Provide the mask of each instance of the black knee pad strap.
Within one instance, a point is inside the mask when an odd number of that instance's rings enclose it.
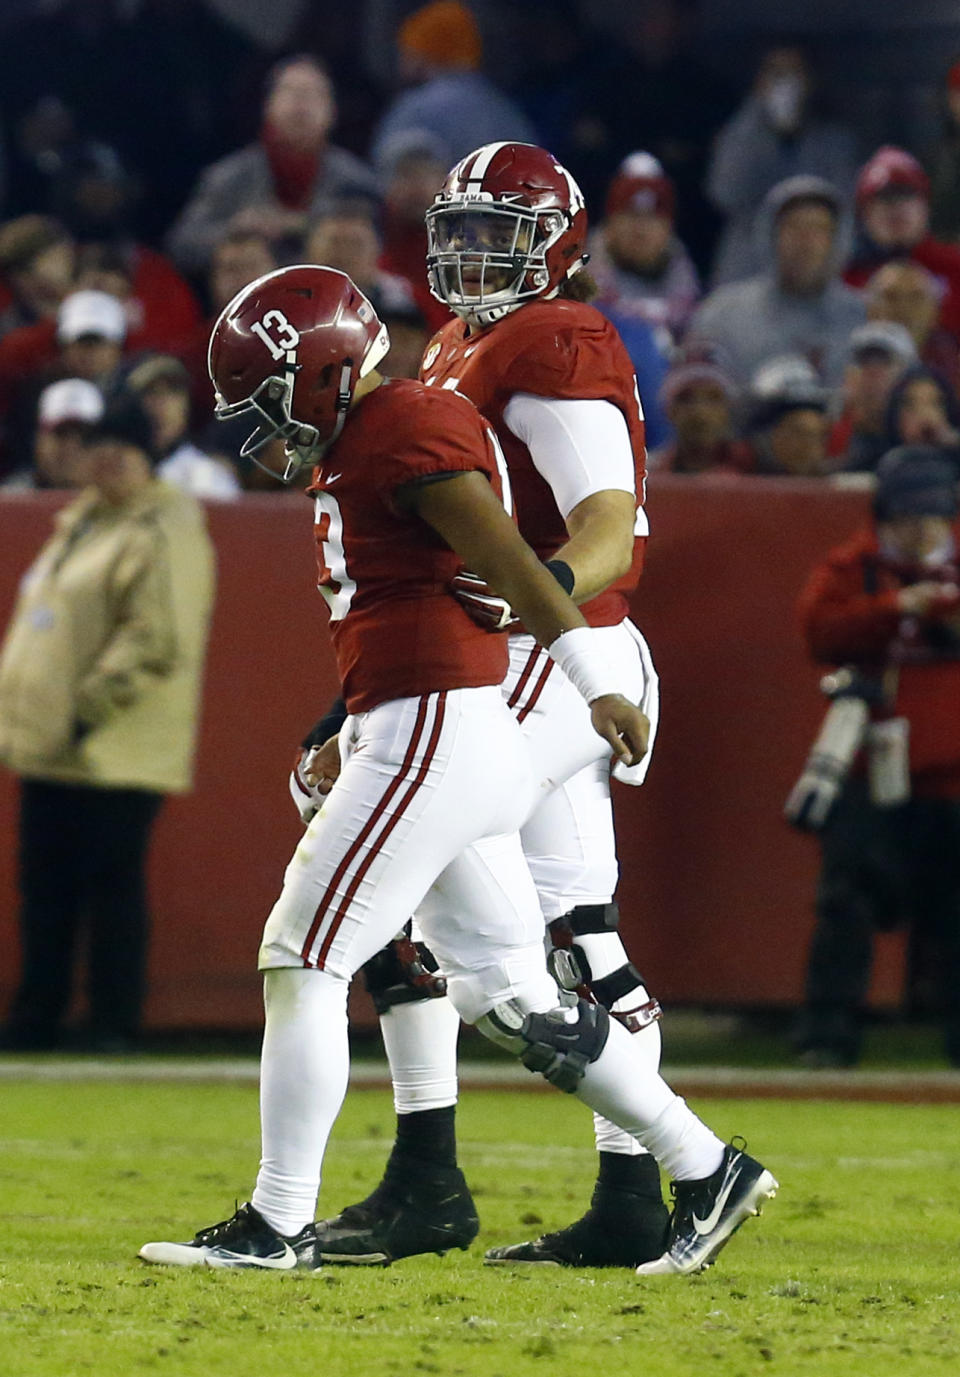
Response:
[[[599,1058],[609,1035],[609,1016],[606,1009],[581,998],[577,1004],[577,1019],[568,1023],[564,1015],[570,1011],[560,1008],[544,1013],[532,1013],[525,1016],[520,1035],[527,1045],[520,1053],[520,1060],[530,1070],[539,1072],[556,1087],[567,1093],[575,1092],[588,1066]]]
[[[590,989],[599,1004],[610,1010],[617,1001],[641,986],[645,985],[644,978],[636,967],[630,961],[606,976],[590,981]]]
[[[382,1015],[394,1006],[436,997],[444,991],[435,987],[443,983],[439,980],[417,983],[411,973],[411,962],[402,960],[397,941],[393,941],[362,966],[364,982],[378,1015]],[[438,970],[438,963],[424,943],[408,944],[414,947],[419,966],[429,975]]]
[[[617,902],[611,902],[606,904],[582,905],[573,909],[560,920],[567,922],[574,936],[614,932],[618,929],[620,917]]]

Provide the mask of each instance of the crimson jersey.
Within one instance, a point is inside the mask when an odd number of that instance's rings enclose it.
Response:
[[[463,563],[430,526],[397,502],[397,489],[441,473],[480,471],[503,500],[499,466],[503,463],[494,434],[466,399],[446,391],[430,391],[412,379],[384,382],[349,413],[343,431],[315,471],[309,492],[315,499],[319,586],[330,608],[332,639],[345,701],[350,712],[365,712],[385,700],[415,696],[436,690],[499,684],[507,671],[507,641],[476,626],[448,590],[449,581]]]
[[[547,482],[537,471],[527,446],[508,429],[502,415],[513,394],[526,392],[543,398],[605,400],[617,405],[627,421],[634,454],[638,503],[643,501],[645,469],[644,425],[632,363],[614,326],[592,306],[561,299],[531,301],[482,332],[468,336],[464,322],[455,319],[434,336],[424,355],[420,376],[429,387],[462,391],[493,426],[505,454],[520,532],[542,560],[549,559],[568,539],[567,528]],[[618,624],[628,613],[628,596],[636,587],[642,569],[644,537],[636,537],[631,571],[580,609],[589,623],[598,626]]]

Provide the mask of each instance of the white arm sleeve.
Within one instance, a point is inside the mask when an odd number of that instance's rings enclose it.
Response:
[[[603,400],[545,398],[521,392],[512,396],[503,413],[504,422],[510,431],[527,446],[537,470],[551,488],[559,510],[564,519],[585,498],[596,492],[613,489],[636,494],[635,467],[629,431],[624,415],[613,403]]]

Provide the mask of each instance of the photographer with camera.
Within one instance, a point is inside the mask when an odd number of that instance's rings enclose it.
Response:
[[[874,933],[911,919],[937,946],[949,1060],[960,1066],[960,575],[953,524],[957,514],[957,488],[952,464],[936,447],[917,445],[892,449],[878,465],[873,523],[814,569],[800,600],[800,615],[812,658],[840,668],[822,683],[833,702],[801,777],[786,803],[789,820],[821,835],[822,863],[817,896],[817,923],[809,953],[804,1002],[795,1042],[804,1063],[819,1067],[855,1064],[860,1052],[859,1014],[869,982]]]

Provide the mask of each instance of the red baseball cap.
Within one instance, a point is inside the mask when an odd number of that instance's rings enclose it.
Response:
[[[889,145],[880,148],[861,169],[856,182],[856,202],[859,207],[875,196],[892,191],[909,191],[925,199],[929,199],[930,189],[929,178],[919,161],[905,150]]]
[[[666,174],[661,163],[650,153],[639,151],[628,156],[620,166],[608,189],[604,213],[609,217],[618,213],[632,210],[651,213],[673,218],[675,210],[675,191],[673,183]]]

